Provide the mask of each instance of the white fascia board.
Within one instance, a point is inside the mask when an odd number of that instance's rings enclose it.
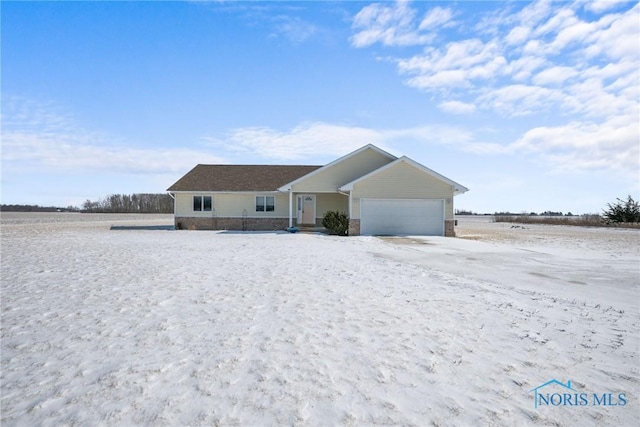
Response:
[[[339,192],[337,189],[333,191],[293,191],[294,194],[303,195],[326,194],[338,194]],[[285,193],[285,194],[289,192],[289,190],[285,190],[287,191],[278,191],[278,193]]]
[[[246,191],[220,191],[198,190],[189,190],[187,191],[172,191],[171,193],[195,194],[236,194],[262,194],[269,193],[278,194],[282,192],[275,190],[268,190],[260,191],[262,190]]]
[[[335,165],[368,149],[372,149],[377,152],[391,159],[397,159],[397,157],[379,148],[372,144],[368,144],[348,154],[337,159],[332,162],[317,169],[277,189],[279,190],[277,191],[286,192],[291,190],[292,186],[313,176]]]
[[[404,162],[426,173],[431,176],[444,182],[452,186],[455,194],[461,194],[469,190],[465,187],[448,178],[405,156],[402,157],[367,174],[339,188],[340,191],[352,191],[354,185],[377,174],[395,166],[401,162]]]

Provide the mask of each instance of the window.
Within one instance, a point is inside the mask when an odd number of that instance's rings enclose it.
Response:
[[[212,196],[193,196],[193,210],[196,211],[212,211]]]
[[[275,196],[256,196],[256,212],[271,212],[275,211]]]

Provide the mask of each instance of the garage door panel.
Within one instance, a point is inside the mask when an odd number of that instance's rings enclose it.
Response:
[[[425,235],[444,235],[444,201],[429,199],[361,199],[361,234],[370,235],[389,235],[402,234]]]

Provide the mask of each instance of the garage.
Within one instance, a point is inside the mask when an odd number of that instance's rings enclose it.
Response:
[[[438,199],[384,199],[362,198],[361,203],[361,234],[366,235],[425,235],[444,236],[444,200]]]

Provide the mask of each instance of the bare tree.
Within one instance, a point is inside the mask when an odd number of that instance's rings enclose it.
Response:
[[[170,195],[162,193],[158,194],[154,193],[138,193],[129,195],[125,194],[111,194],[104,198],[97,201],[86,200],[83,204],[83,211],[93,213],[97,212],[104,213],[173,213],[173,200]]]

